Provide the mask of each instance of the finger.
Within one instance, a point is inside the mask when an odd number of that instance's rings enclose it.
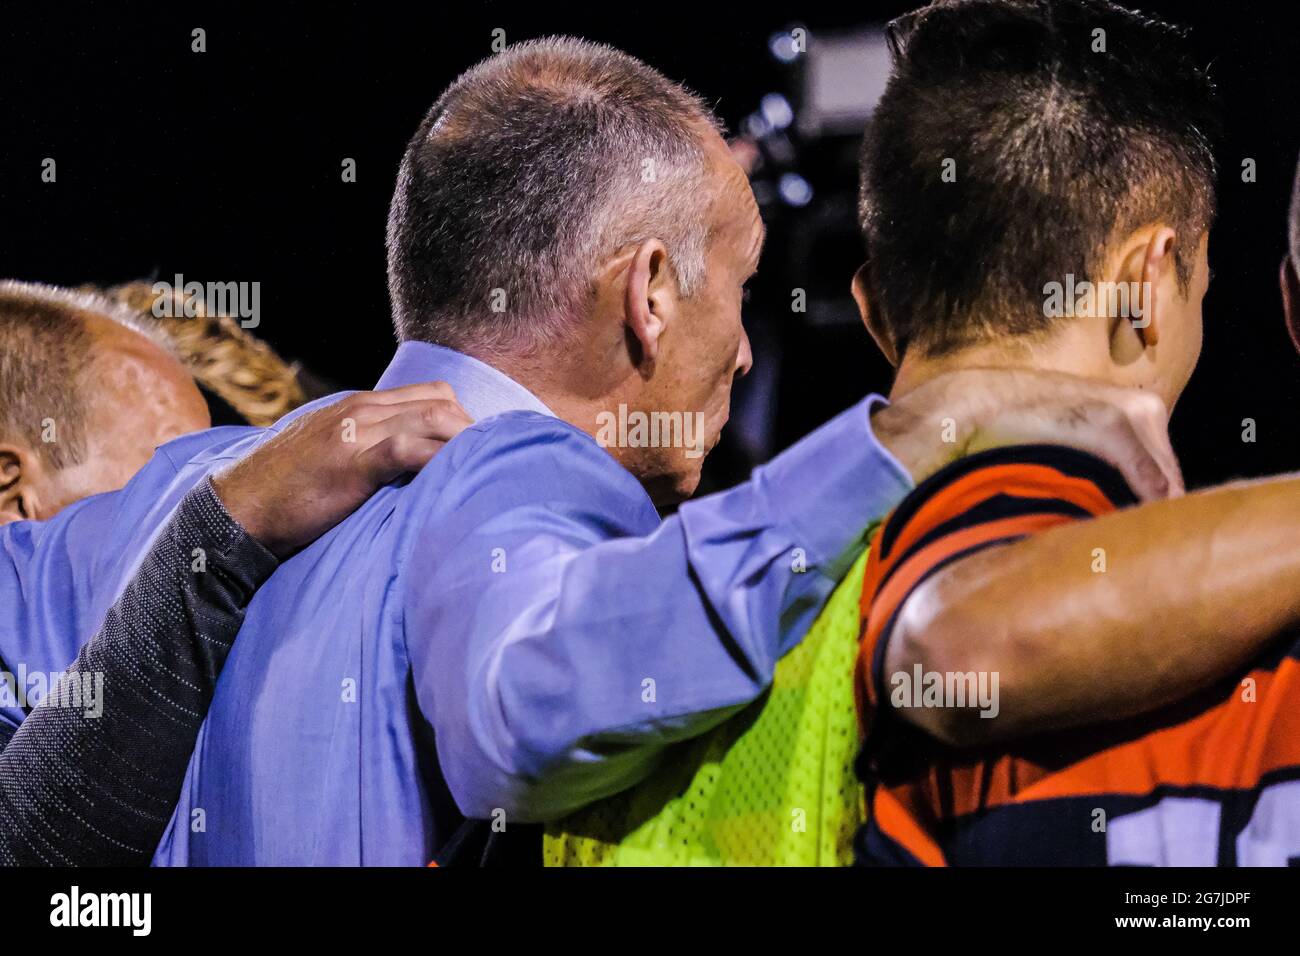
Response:
[[[1180,464],[1174,451],[1168,433],[1168,411],[1163,401],[1149,393],[1143,393],[1132,400],[1129,416],[1140,438],[1167,481],[1168,485],[1167,497],[1178,497],[1186,492]]]
[[[1181,473],[1175,458],[1162,452],[1157,441],[1130,419],[1126,419],[1124,426],[1106,432],[1109,446],[1104,457],[1118,468],[1140,501],[1154,501],[1181,494],[1182,482]]]
[[[455,400],[456,396],[451,386],[446,381],[431,381],[387,389],[355,393],[351,398],[362,405],[391,405],[413,401],[445,399]]]
[[[1081,387],[1065,389],[1063,395],[1067,402],[1076,394],[1082,399],[1075,409],[1073,427],[1079,446],[1101,456],[1117,468],[1140,500],[1148,501],[1180,496],[1184,489],[1181,469],[1168,437],[1168,414],[1165,404],[1154,394],[1125,387],[1109,387],[1099,390],[1091,383]]]
[[[1032,416],[1014,433],[1019,441],[1042,440],[1064,444],[1099,457],[1117,469],[1139,500],[1146,501],[1167,498],[1173,485],[1179,482],[1176,461],[1162,454],[1152,432],[1143,419],[1135,417],[1124,406],[1094,399],[1077,404],[1058,406],[1056,415],[1039,420]],[[1035,426],[1041,430],[1045,422],[1048,428],[1042,437],[1033,438]]]
[[[1167,482],[1167,497],[1179,497],[1185,494],[1185,486],[1180,464],[1169,443],[1166,430],[1162,427],[1144,430],[1143,433],[1146,446]]]
[[[360,464],[375,485],[382,485],[405,473],[418,471],[434,457],[444,446],[445,442],[429,438],[406,431],[397,431],[364,451],[357,457]]]
[[[457,414],[472,423],[472,419],[462,405],[454,398],[436,398],[422,399],[376,407],[378,414],[376,422],[383,422],[408,412],[431,408],[436,408]]]
[[[347,411],[347,415],[359,425],[368,431],[408,412],[426,410],[433,405],[446,408],[464,420],[466,424],[472,424],[473,420],[454,397],[441,397],[436,395],[404,402],[385,404],[367,404]]]
[[[453,401],[434,400],[405,403],[399,406],[391,406],[396,412],[380,421],[371,424],[365,431],[363,441],[368,444],[373,444],[399,433],[408,433],[414,436],[442,441],[449,441],[474,422],[459,404]]]
[[[1171,485],[1169,477],[1153,458],[1144,454],[1134,456],[1126,453],[1132,449],[1124,449],[1120,454],[1108,457],[1120,470],[1125,480],[1141,503],[1161,500],[1169,496]]]

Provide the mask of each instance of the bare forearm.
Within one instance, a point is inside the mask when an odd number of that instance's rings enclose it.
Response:
[[[912,596],[898,623],[886,661],[891,671],[920,663],[928,670],[998,672],[1000,714],[988,720],[973,712],[916,712],[911,716],[947,741],[967,745],[1143,713],[1184,697],[1243,666],[1279,631],[1300,623],[1300,478],[1288,478],[1234,485],[1058,528],[959,562],[937,575]]]

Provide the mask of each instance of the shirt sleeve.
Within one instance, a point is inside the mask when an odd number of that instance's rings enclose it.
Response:
[[[487,818],[501,811],[518,822],[551,819],[634,784],[650,772],[669,744],[703,733],[763,693],[778,659],[801,639],[835,584],[865,544],[865,529],[906,493],[911,479],[872,437],[868,417],[874,396],[836,418],[729,491],[688,503],[661,524],[639,484],[587,435],[543,415],[511,414],[480,426],[470,442],[452,443],[456,473],[470,475],[453,503],[454,519],[430,523],[419,533],[406,575],[405,629],[419,703],[434,729],[441,771],[462,813]]]
[[[1137,502],[1119,471],[1097,457],[1065,446],[1033,445],[995,449],[964,458],[933,475],[914,490],[883,523],[874,541],[864,577],[862,602],[863,636],[858,671],[860,697],[873,709],[889,696],[889,681],[884,671],[885,652],[896,620],[910,595],[940,569],[986,548],[1007,543],[1063,523],[1091,518]]]
[[[18,521],[0,525],[0,657],[23,686],[23,675],[54,675],[69,666],[83,645],[94,634],[161,529],[176,510],[185,494],[200,482],[209,468],[202,464],[187,468],[183,476],[178,465],[226,438],[235,438],[252,430],[228,427],[183,436],[163,445],[123,489],[82,499],[45,521]],[[13,727],[25,720],[26,710],[6,682],[0,685],[0,713]]]
[[[207,480],[187,494],[95,635],[0,751],[0,861],[7,865],[146,865],[172,814],[200,726],[206,715],[217,679],[255,591],[277,566],[277,560],[229,515]]]

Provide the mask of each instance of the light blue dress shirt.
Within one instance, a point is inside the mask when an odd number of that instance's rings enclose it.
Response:
[[[381,489],[353,515],[279,568],[253,600],[202,727],[173,819],[155,857],[155,864],[425,864],[466,815],[525,822],[552,817],[643,779],[676,741],[704,732],[764,692],[779,657],[797,643],[863,543],[864,529],[910,490],[910,478],[870,432],[870,397],[825,425],[729,491],[690,502],[662,521],[639,483],[588,435],[555,417],[527,390],[484,363],[434,345],[405,343],[378,384],[380,388],[447,380],[476,421],[416,476]],[[170,512],[196,481],[242,456],[306,409],[268,429],[219,428],[172,441],[121,491],[81,501],[46,523],[22,522],[0,528],[0,657],[8,670],[57,671],[96,629]],[[0,706],[0,719],[18,723],[23,708]]]

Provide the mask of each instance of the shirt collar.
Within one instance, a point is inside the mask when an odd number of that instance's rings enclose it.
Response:
[[[512,410],[528,410],[555,417],[553,412],[530,391],[500,371],[470,356],[444,347],[417,341],[408,341],[401,344],[375,388],[384,389],[440,380],[451,385],[460,403],[474,420],[478,420]]]

